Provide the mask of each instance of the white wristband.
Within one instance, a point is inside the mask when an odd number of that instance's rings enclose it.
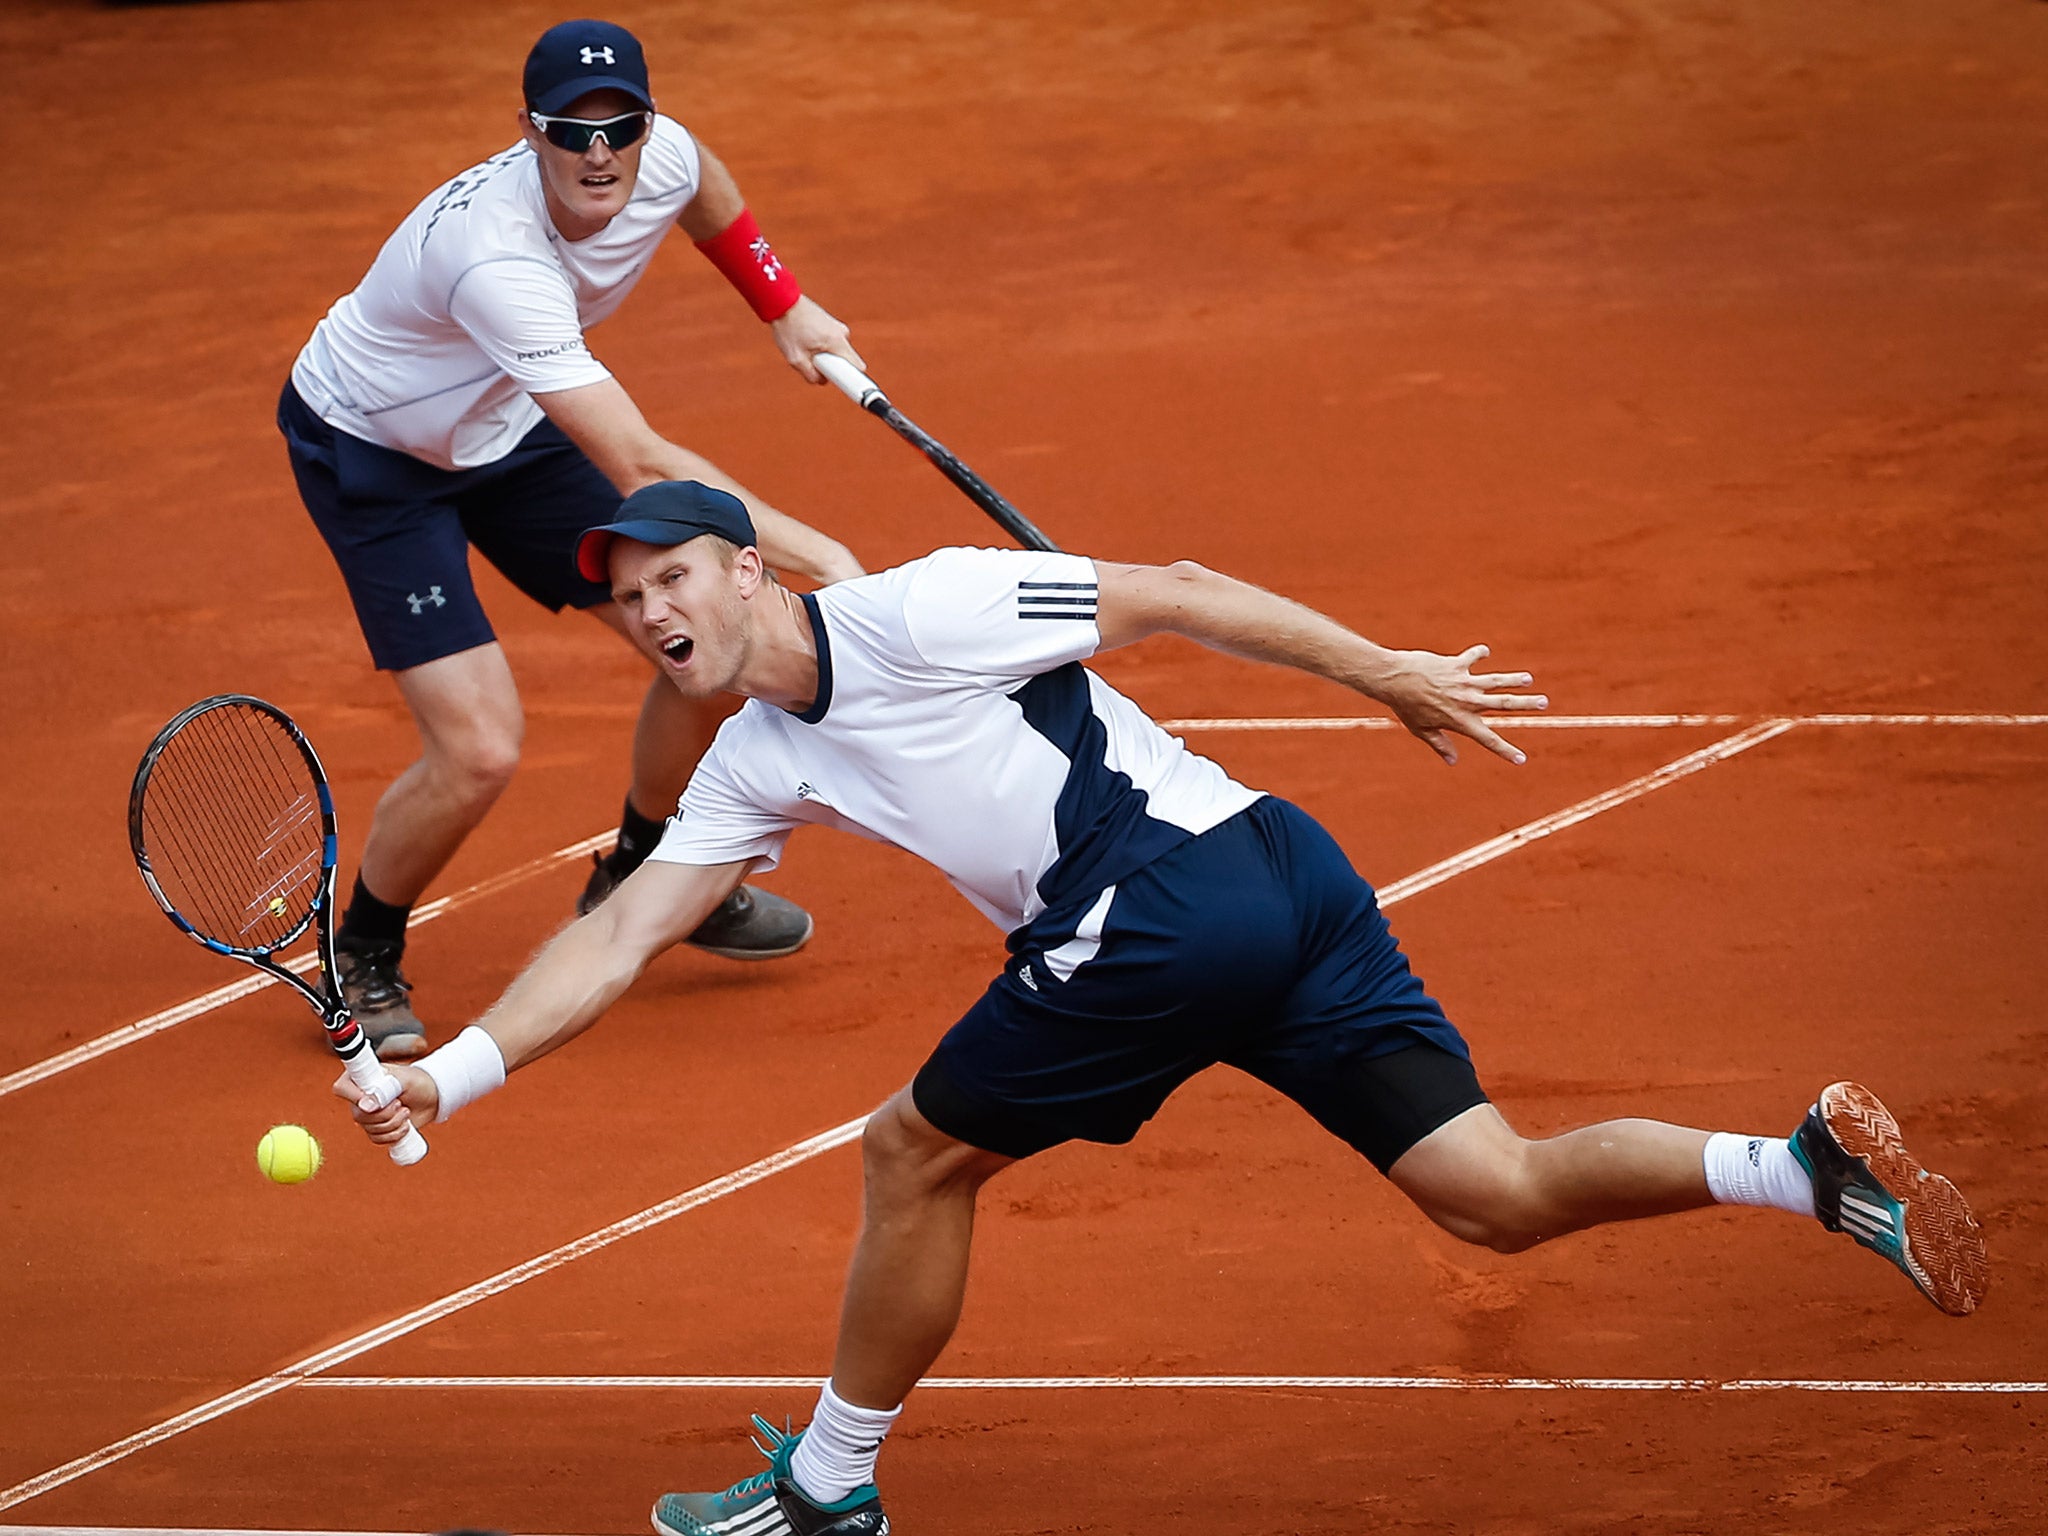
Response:
[[[436,1084],[438,1097],[435,1121],[443,1124],[464,1106],[504,1085],[507,1071],[502,1053],[494,1038],[479,1025],[470,1025],[452,1041],[422,1058],[417,1064]]]

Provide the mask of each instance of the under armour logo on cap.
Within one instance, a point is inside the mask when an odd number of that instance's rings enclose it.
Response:
[[[524,65],[523,86],[527,109],[547,115],[565,112],[575,100],[600,90],[615,89],[631,97],[643,108],[653,109],[644,53],[638,40],[625,28],[603,20],[581,19],[561,22],[540,35]]]

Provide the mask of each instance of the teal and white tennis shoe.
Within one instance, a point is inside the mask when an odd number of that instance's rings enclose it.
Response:
[[[752,1422],[769,1443],[753,1442],[770,1463],[769,1468],[718,1493],[666,1494],[657,1501],[652,1512],[653,1529],[665,1536],[888,1536],[890,1526],[874,1484],[862,1485],[840,1500],[825,1505],[809,1499],[794,1482],[790,1464],[803,1431],[779,1430],[756,1414]]]
[[[1947,1178],[1928,1172],[1905,1148],[1897,1122],[1874,1093],[1857,1083],[1839,1082],[1826,1088],[1791,1139],[1791,1150],[1813,1180],[1816,1214],[1828,1231],[1847,1231],[1857,1243],[1894,1263],[1940,1310],[1955,1316],[1967,1315],[1981,1303],[1988,1286],[1988,1261],[1982,1232],[1966,1200]]]

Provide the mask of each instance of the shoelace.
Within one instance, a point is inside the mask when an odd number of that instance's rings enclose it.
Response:
[[[401,1000],[409,994],[412,987],[401,971],[397,952],[392,948],[381,946],[359,950],[341,950],[338,955],[342,984],[362,989],[364,1003],[375,1005],[397,998]]]
[[[785,1472],[789,1453],[786,1449],[794,1445],[797,1435],[786,1422],[781,1431],[757,1414],[752,1416],[752,1424],[770,1443],[764,1446],[759,1438],[749,1437],[757,1451],[770,1461],[768,1468],[732,1486],[726,1491],[725,1498],[730,1500],[762,1491],[770,1487],[777,1476]]]

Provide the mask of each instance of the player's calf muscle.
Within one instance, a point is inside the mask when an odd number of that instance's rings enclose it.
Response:
[[[1504,1253],[1522,1252],[1545,1241],[1596,1225],[1695,1208],[1710,1203],[1701,1166],[1704,1132],[1644,1119],[1610,1121],[1543,1139],[1520,1138],[1496,1113],[1483,1108],[1459,1118],[1419,1144],[1390,1171],[1395,1182],[1428,1217],[1460,1239]]]

